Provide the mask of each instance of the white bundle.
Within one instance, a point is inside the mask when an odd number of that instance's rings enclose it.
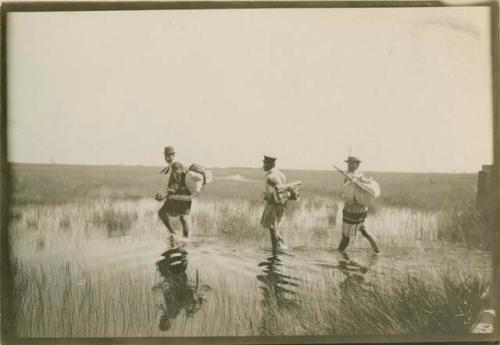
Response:
[[[185,180],[186,186],[189,191],[193,194],[199,193],[202,190],[204,183],[203,184],[204,179],[203,175],[200,173],[191,170],[186,173]],[[213,180],[213,176],[211,172],[212,171],[205,171],[206,182],[207,184],[212,182]]]
[[[205,170],[205,176],[206,180],[205,183],[208,184],[213,182],[213,175],[211,171],[209,170]]]
[[[381,191],[379,186],[377,182],[370,178],[362,181],[357,180],[356,182],[348,182],[343,185],[342,192],[343,196],[346,201],[354,201],[363,206],[368,206],[372,205],[376,198],[380,196]]]

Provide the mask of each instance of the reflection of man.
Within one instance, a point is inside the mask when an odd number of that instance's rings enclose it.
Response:
[[[257,279],[265,285],[260,287],[264,296],[263,302],[266,306],[272,304],[273,300],[280,306],[294,305],[294,297],[296,293],[294,288],[298,287],[297,278],[283,274],[282,269],[283,265],[279,256],[274,255],[259,263],[259,267],[263,267],[263,274],[257,275]]]
[[[259,263],[259,267],[262,267],[262,273],[257,275],[257,279],[263,284],[259,287],[261,291],[262,295],[261,305],[263,309],[261,323],[259,327],[261,335],[271,335],[275,334],[275,330],[279,327],[279,324],[275,307],[288,309],[298,307],[297,300],[295,296],[298,285],[297,278],[283,274],[283,265],[278,255],[274,255]]]
[[[286,249],[286,246],[277,228],[280,222],[286,205],[287,199],[282,197],[277,191],[275,187],[286,184],[286,176],[277,169],[276,164],[277,157],[268,156],[264,156],[263,164],[263,168],[265,172],[266,180],[266,188],[264,194],[264,200],[267,202],[261,219],[261,224],[264,228],[269,229],[270,233],[273,254],[276,254],[278,249]]]
[[[369,256],[369,260],[365,266],[359,264],[353,261],[340,261],[337,267],[346,277],[339,285],[342,300],[348,300],[341,305],[348,307],[353,298],[356,298],[355,292],[358,293],[365,293],[369,292],[368,287],[373,286],[373,283],[367,281],[365,277],[366,275],[378,261],[378,255]]]
[[[342,193],[345,201],[343,212],[343,219],[342,238],[338,248],[339,251],[343,253],[346,249],[350,241],[350,237],[355,234],[358,229],[366,239],[367,239],[375,252],[378,254],[379,250],[374,237],[368,231],[364,222],[366,218],[368,209],[367,207],[358,203],[353,193]],[[345,161],[348,166],[347,177],[345,178],[343,188],[357,182],[365,183],[370,182],[358,169],[361,162],[358,158],[351,156]]]
[[[167,331],[171,328],[172,322],[184,308],[185,310],[186,317],[191,317],[195,312],[199,310],[203,301],[202,297],[198,295],[196,288],[188,284],[187,274],[184,272],[178,275],[172,274],[165,278],[168,285],[163,291],[164,303],[163,310],[163,314],[160,318],[159,327],[160,331]]]
[[[160,201],[166,199],[158,214],[160,218],[169,231],[170,233],[170,245],[174,247],[175,241],[175,231],[170,222],[170,217],[178,217],[182,225],[184,238],[189,237],[189,215],[192,202],[192,198],[191,194],[187,188],[185,182],[185,178],[186,170],[181,163],[175,161],[175,151],[173,147],[167,146],[164,150],[164,156],[168,166],[161,172],[167,175],[167,192],[164,194],[158,192],[155,196],[156,200]]]
[[[164,280],[156,286],[162,290],[164,302],[162,306],[163,313],[160,318],[159,329],[163,331],[167,331],[171,328],[173,319],[174,320],[184,308],[186,317],[191,317],[194,313],[200,309],[204,300],[199,290],[198,272],[196,270],[196,282],[189,282],[186,272],[188,264],[188,252],[180,247],[168,249],[168,250],[161,254],[164,258],[156,263],[157,269]],[[201,286],[201,289],[209,287],[207,286]]]

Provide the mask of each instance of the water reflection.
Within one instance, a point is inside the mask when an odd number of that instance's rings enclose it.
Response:
[[[367,281],[365,276],[372,268],[378,261],[378,255],[373,255],[369,257],[368,262],[364,265],[361,264],[353,260],[340,260],[336,268],[344,274],[345,278],[339,285],[342,295],[351,293],[355,289],[359,289],[363,290],[367,287],[373,285]]]
[[[168,250],[161,255],[165,258],[156,263],[157,268],[163,280],[154,287],[161,291],[163,297],[161,306],[162,315],[160,316],[159,327],[160,331],[167,331],[171,329],[173,321],[184,311],[186,319],[193,316],[200,309],[205,300],[203,292],[208,290],[208,286],[204,285],[200,286],[198,270],[195,270],[194,276],[187,273],[188,261],[188,254],[186,250],[182,248],[174,248]]]
[[[266,335],[273,335],[272,329],[279,329],[276,324],[277,322],[277,315],[281,310],[293,308],[298,306],[296,294],[297,283],[298,279],[287,274],[284,274],[283,270],[284,266],[281,258],[276,255],[272,255],[257,265],[262,268],[262,274],[257,275],[257,280],[262,283],[259,287],[262,297],[261,304],[263,308],[263,314],[260,327],[261,334]]]

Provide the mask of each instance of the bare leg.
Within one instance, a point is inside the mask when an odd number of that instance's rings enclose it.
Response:
[[[338,250],[342,252],[345,251],[350,241],[350,237],[348,237],[343,234],[342,233],[342,238],[338,248]]]
[[[274,228],[269,228],[271,240],[272,247],[272,251],[273,255],[275,255],[277,254],[278,244],[278,239],[276,235],[276,232]]]
[[[170,233],[169,240],[171,248],[175,246],[175,239],[174,234],[175,236],[175,231],[172,226],[170,222],[170,217],[168,216],[166,211],[162,208],[161,208],[158,213],[159,218],[161,219],[163,223],[167,228]]]
[[[362,224],[360,228],[360,231],[363,236],[368,240],[372,248],[375,252],[375,253],[379,253],[379,250],[377,245],[375,239],[372,234],[369,233],[364,224]]]
[[[172,226],[170,222],[170,219],[165,210],[164,211],[163,208],[159,210],[158,215],[161,220],[171,234],[175,234],[175,231]]]
[[[288,247],[285,242],[280,232],[277,228],[275,228],[275,232],[279,247],[282,249],[288,249]]]
[[[344,252],[347,248],[350,242],[351,228],[348,224],[344,223],[342,225],[342,238],[340,243],[339,244],[338,250],[341,252]]]
[[[183,230],[183,234],[184,238],[188,238],[189,237],[190,229],[190,224],[189,217],[187,216],[180,216],[180,220]]]

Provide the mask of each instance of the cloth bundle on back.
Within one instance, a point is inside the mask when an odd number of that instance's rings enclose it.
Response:
[[[379,197],[381,192],[378,183],[370,177],[369,178],[362,176],[364,175],[354,173],[350,176],[352,180],[350,180],[343,184],[342,189],[342,193],[344,200],[357,203],[358,204],[366,207],[370,207],[374,204],[375,199]]]
[[[213,182],[213,177],[211,171],[207,170],[200,165],[196,164],[192,164],[189,168],[185,176],[185,183],[188,190],[193,194],[199,193],[202,189],[204,185]]]

